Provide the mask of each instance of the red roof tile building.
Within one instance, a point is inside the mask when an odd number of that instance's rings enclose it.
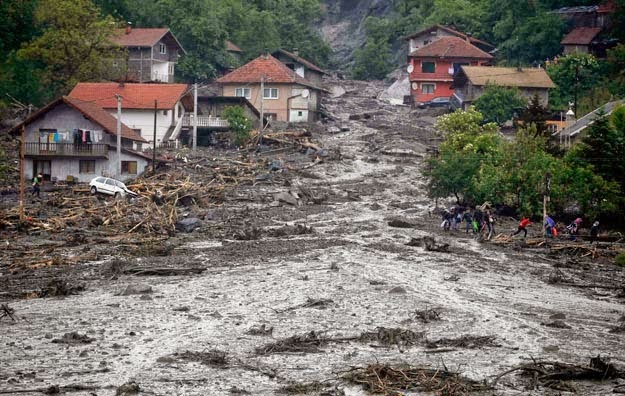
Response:
[[[311,62],[299,56],[299,52],[296,48],[291,52],[281,49],[279,49],[271,55],[283,63],[298,75],[318,85],[322,84],[322,77],[328,73]]]
[[[184,49],[170,30],[166,28],[132,28],[130,24],[125,29],[119,29],[111,39],[115,43],[127,49],[128,53],[127,63],[128,69],[128,81],[143,82],[163,82],[170,83],[174,82],[175,66],[180,56],[185,54]]]
[[[478,66],[486,64],[492,60],[493,56],[471,44],[469,40],[454,36],[445,36],[414,50],[409,56],[410,91],[415,103],[425,102],[437,97],[450,97],[455,92],[451,87],[454,75],[462,65]]]
[[[70,93],[69,97],[92,103],[104,109],[110,114],[115,115],[117,111],[117,95],[121,96],[122,106],[122,121],[132,129],[139,133],[151,146],[154,141],[154,116],[156,103],[156,143],[158,144],[167,140],[173,135],[177,137],[183,125],[183,119],[187,111],[193,109],[187,84],[146,84],[128,83],[124,84],[114,83],[78,83]]]
[[[292,122],[305,122],[314,121],[317,117],[322,89],[310,81],[298,75],[284,64],[271,55],[262,55],[243,66],[220,78],[216,82],[221,86],[222,96],[241,96],[246,98],[268,119]],[[263,88],[261,93],[261,84]]]

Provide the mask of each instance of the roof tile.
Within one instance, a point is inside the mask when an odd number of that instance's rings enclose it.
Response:
[[[447,37],[442,37],[422,47],[417,49],[410,54],[411,57],[424,57],[447,58],[475,58],[489,60],[493,58],[491,55],[471,44],[467,40],[457,37],[449,36]]]
[[[483,86],[489,83],[509,87],[538,88],[555,88],[554,84],[544,69],[540,68],[525,68],[521,69],[502,67],[474,66],[462,66],[462,70],[472,84],[479,86]]]
[[[118,94],[122,96],[122,108],[127,109],[154,109],[154,100],[158,101],[158,109],[165,110],[172,109],[185,93],[188,87],[186,84],[152,84],[130,83],[121,84],[117,83],[78,83],[70,93],[70,97],[92,102],[105,109],[117,108],[117,102],[115,96]]]
[[[579,27],[574,29],[563,38],[561,42],[562,45],[573,45],[577,44],[586,45],[590,44],[597,35],[601,32],[602,28]]]
[[[140,47],[150,47],[156,44],[163,36],[169,32],[169,29],[165,28],[132,28],[129,34],[125,29],[117,29],[116,35],[112,39],[113,42],[121,46]]]
[[[236,83],[260,83],[263,77],[266,82],[275,83],[298,84],[311,87],[316,89],[320,89],[307,80],[299,76],[280,61],[270,55],[262,55],[248,63],[215,81],[221,84]]]

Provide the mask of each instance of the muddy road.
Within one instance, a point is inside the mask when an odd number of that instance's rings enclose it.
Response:
[[[526,249],[513,249],[475,241],[464,234],[440,233],[433,203],[427,199],[419,170],[428,149],[438,141],[433,131],[434,115],[384,104],[375,98],[382,86],[343,81],[346,93],[328,100],[327,108],[336,118],[314,135],[335,157],[296,173],[288,187],[261,183],[238,189],[202,228],[182,238],[167,256],[130,258],[115,254],[114,245],[108,258],[81,266],[77,279],[86,283],[83,291],[69,297],[8,300],[16,319],[0,318],[0,394],[36,394],[60,392],[75,395],[170,395],[289,394],[369,395],[363,387],[341,378],[353,368],[376,364],[406,364],[461,373],[465,379],[491,383],[498,374],[534,360],[584,365],[599,354],[621,369],[625,366],[625,333],[616,331],[625,313],[625,298],[617,288],[575,287],[553,282],[554,273],[567,279],[623,285],[623,271],[617,267],[548,256]],[[491,389],[475,393],[504,395],[559,394],[540,383],[528,390],[529,379],[513,372],[498,379]],[[623,378],[603,381],[576,381],[569,384],[581,395],[605,395],[625,382]],[[201,273],[164,276],[122,274],[119,267],[149,268],[203,268]],[[268,198],[295,188],[323,198],[316,203],[294,206]],[[450,246],[439,253],[406,243],[426,235]],[[392,219],[402,219],[409,227],[389,227]],[[241,233],[221,232],[224,222]],[[416,391],[404,394],[441,394]]]

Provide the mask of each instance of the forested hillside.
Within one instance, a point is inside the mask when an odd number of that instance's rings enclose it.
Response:
[[[111,46],[108,37],[129,20],[136,27],[169,27],[185,48],[187,55],[181,58],[176,70],[176,78],[186,82],[210,80],[223,66],[236,66],[236,62],[225,50],[226,40],[230,40],[243,49],[245,61],[255,57],[263,50],[298,47],[301,55],[324,67],[342,71],[360,79],[382,78],[389,72],[405,64],[405,36],[434,23],[446,24],[497,45],[496,62],[504,64],[529,64],[551,58],[561,52],[560,41],[566,28],[565,23],[549,11],[558,7],[594,4],[594,0],[392,0],[159,0],[148,2],[137,0],[8,0],[0,2],[0,112],[10,101],[39,106],[60,95],[66,94],[77,81],[112,80],[118,79],[109,63],[120,51]],[[616,18],[614,36],[625,40],[624,18],[625,0],[617,0],[619,8]],[[611,69],[617,70],[624,61],[617,53]]]

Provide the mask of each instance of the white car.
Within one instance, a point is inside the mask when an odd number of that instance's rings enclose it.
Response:
[[[124,183],[114,179],[105,177],[97,177],[92,179],[89,184],[91,193],[95,194],[99,193],[111,195],[116,197],[124,197],[127,195],[136,198],[137,194],[131,191],[126,187]]]

